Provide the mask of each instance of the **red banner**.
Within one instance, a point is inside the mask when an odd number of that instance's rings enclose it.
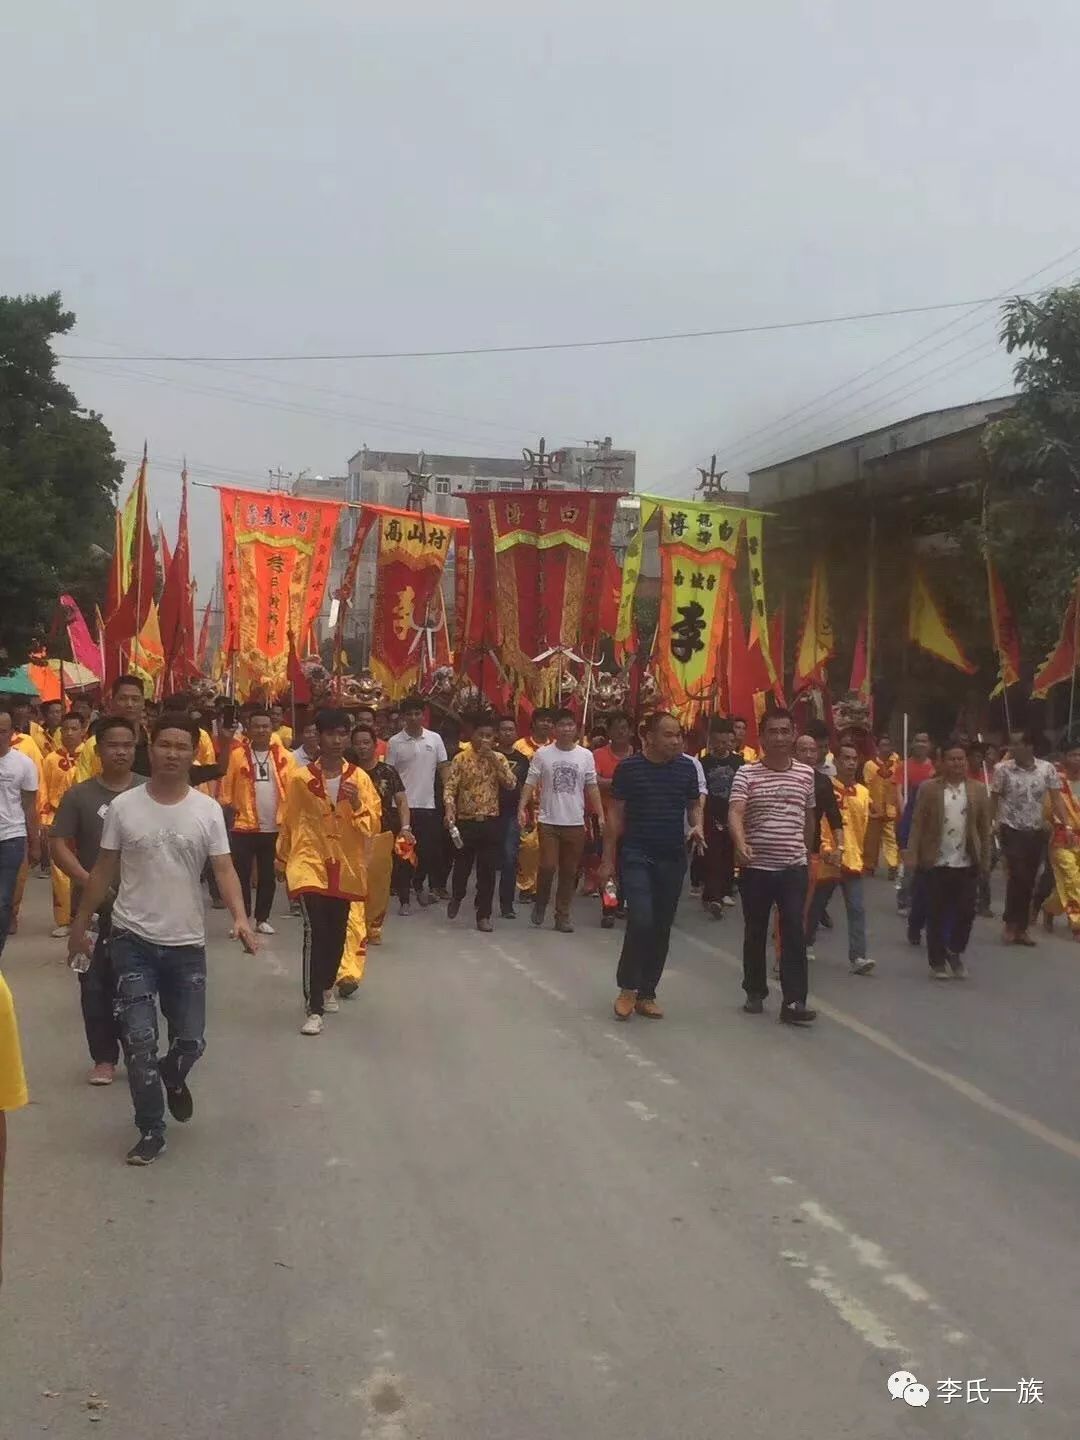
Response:
[[[575,666],[575,657],[591,657],[598,639],[606,563],[618,492],[536,490],[464,497],[472,525],[473,597],[467,641],[474,646],[484,644],[490,616],[494,616],[495,640],[502,664],[516,692],[526,688],[535,703],[552,703],[560,666]]]
[[[340,503],[314,500],[303,497],[222,488],[219,492],[221,505],[225,633],[224,648],[236,664],[237,696],[244,699],[259,688],[276,695],[286,689],[291,634],[306,636],[320,610],[328,576]]]
[[[421,678],[448,659],[440,581],[453,535],[468,523],[413,511],[393,511],[380,506],[380,517],[370,665],[373,674],[394,700],[414,689]]]

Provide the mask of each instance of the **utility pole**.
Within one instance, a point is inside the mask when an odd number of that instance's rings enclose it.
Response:
[[[581,466],[581,481],[584,488],[590,488],[590,483],[598,474],[601,478],[600,488],[606,490],[616,489],[623,469],[622,463],[614,457],[611,437],[607,435],[604,439],[591,442],[596,451],[596,458]]]

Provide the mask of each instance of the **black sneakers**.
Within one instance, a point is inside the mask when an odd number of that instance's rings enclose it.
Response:
[[[166,1142],[164,1136],[153,1134],[142,1135],[134,1147],[127,1153],[126,1164],[134,1166],[147,1166],[153,1163],[166,1149]]]
[[[779,1022],[792,1025],[805,1026],[812,1024],[817,1018],[817,1012],[799,1001],[783,1005],[780,1011]]]
[[[752,1014],[759,1014],[763,1013],[764,1007],[764,1002],[762,996],[748,995],[742,1008],[745,1013]]]

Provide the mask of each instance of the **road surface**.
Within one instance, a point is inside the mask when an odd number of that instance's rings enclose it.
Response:
[[[133,1135],[126,1085],[90,1090],[74,981],[48,933],[46,885],[32,881],[22,929],[4,958],[22,1024],[33,1106],[11,1118],[5,1287],[0,1294],[0,1440],[104,1434],[115,1440],[413,1440],[709,1440],[713,1437],[1062,1437],[1074,1433],[1080,1390],[1075,1354],[1080,1239],[1080,952],[1061,937],[1032,952],[1002,949],[995,925],[979,921],[969,983],[934,983],[904,939],[889,886],[876,882],[870,904],[875,976],[847,975],[842,922],[819,942],[812,987],[823,1013],[814,1032],[796,1031],[740,1012],[738,912],[716,924],[685,899],[661,996],[668,1018],[617,1025],[610,1012],[619,933],[599,930],[596,902],[579,900],[573,937],[502,922],[489,937],[438,910],[390,920],[361,991],[315,1040],[299,1037],[297,922],[280,916],[277,936],[257,958],[243,957],[212,914],[209,1047],[193,1078],[197,1115],[149,1171],[120,1163]],[[923,1409],[889,1397],[887,1377],[905,1368],[929,1389]]]

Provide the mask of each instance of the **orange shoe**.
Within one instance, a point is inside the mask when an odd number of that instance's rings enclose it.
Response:
[[[621,1021],[628,1021],[634,1012],[637,1002],[636,992],[629,990],[621,990],[613,1006],[615,1017]]]
[[[660,1019],[664,1017],[664,1013],[654,998],[652,999],[641,999],[637,1000],[634,1008],[637,1014],[652,1019]]]

